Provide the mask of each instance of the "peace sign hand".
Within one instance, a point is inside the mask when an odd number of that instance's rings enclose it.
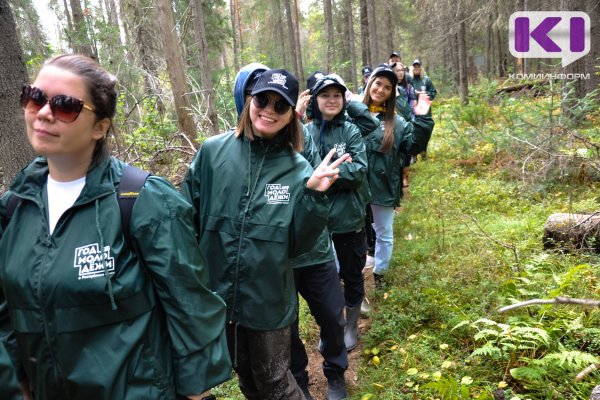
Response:
[[[338,177],[339,171],[338,166],[349,159],[350,155],[346,153],[329,165],[328,165],[336,151],[335,149],[332,149],[323,160],[321,164],[315,169],[312,175],[307,182],[306,185],[309,189],[324,192],[333,184]]]

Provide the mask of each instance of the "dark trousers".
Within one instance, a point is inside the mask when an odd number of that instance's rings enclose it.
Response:
[[[348,357],[344,341],[344,332],[345,322],[343,313],[344,307],[344,301],[334,260],[329,262],[294,269],[294,276],[296,289],[306,301],[316,322],[320,326],[321,352],[324,360],[323,365],[323,371],[333,370],[343,373],[348,367]],[[308,357],[304,346],[300,338],[298,328],[298,318],[291,327],[291,371],[298,382],[307,382],[308,378],[306,368],[308,364]]]
[[[376,240],[376,235],[372,225],[373,225],[373,216],[370,204],[366,204],[365,228],[366,238],[367,244],[368,254],[372,256],[374,255],[374,252]]]
[[[240,389],[247,400],[304,400],[304,396],[301,391],[290,371],[290,327],[274,330],[261,331],[228,324],[226,330],[228,347],[234,368],[238,376]]]
[[[344,295],[346,307],[354,307],[361,303],[365,293],[364,286],[364,278],[362,272],[366,262],[367,246],[365,229],[362,229],[358,232],[353,232],[337,234],[332,234],[332,238],[334,245],[340,269],[339,276],[344,282]]]

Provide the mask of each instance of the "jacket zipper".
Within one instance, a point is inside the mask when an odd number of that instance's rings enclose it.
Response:
[[[257,170],[253,183],[251,178],[248,180],[249,190],[246,205],[244,209],[240,230],[240,234],[238,242],[238,247],[235,270],[231,314],[229,318],[229,323],[233,325],[233,318],[237,304],[238,285],[239,277],[239,268],[242,246],[242,242],[244,238],[244,233],[246,218],[250,205],[261,171],[263,163],[269,148],[263,148],[263,154],[258,166],[257,165]],[[251,145],[249,142],[250,149],[249,154],[250,159],[252,156]],[[252,176],[252,172],[249,168],[249,175]]]

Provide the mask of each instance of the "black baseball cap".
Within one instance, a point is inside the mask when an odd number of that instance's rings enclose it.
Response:
[[[391,58],[395,56],[396,57],[401,58],[399,53],[397,51],[394,51],[390,54],[389,58]]]
[[[363,77],[367,77],[370,76],[373,71],[373,69],[369,66],[364,66],[361,71]]]
[[[307,89],[312,89],[317,81],[327,75],[327,73],[319,70],[313,72],[308,76],[307,81]]]
[[[385,64],[378,66],[372,73],[370,78],[371,80],[375,78],[375,77],[382,76],[386,77],[389,79],[393,86],[396,86],[398,82],[398,79],[394,71],[386,64]]]
[[[272,69],[264,72],[256,83],[251,93],[252,97],[257,94],[268,91],[273,91],[279,94],[293,107],[295,107],[298,97],[299,84],[297,78],[290,72],[284,69]]]
[[[421,61],[419,59],[415,59],[412,64],[412,65],[419,64],[417,65],[422,65]]]

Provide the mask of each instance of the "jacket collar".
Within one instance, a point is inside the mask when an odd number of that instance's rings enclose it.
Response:
[[[108,157],[100,162],[97,166],[91,167],[86,176],[86,183],[81,193],[80,197],[76,203],[84,203],[105,195],[111,193],[115,192],[115,184],[120,181],[120,177],[122,173],[123,165],[111,157]],[[45,157],[38,157],[23,169],[15,178],[10,188],[11,191],[20,197],[34,199],[40,195],[47,180],[48,172],[48,165]],[[118,165],[118,177],[115,173],[115,168],[111,168],[111,164]]]

